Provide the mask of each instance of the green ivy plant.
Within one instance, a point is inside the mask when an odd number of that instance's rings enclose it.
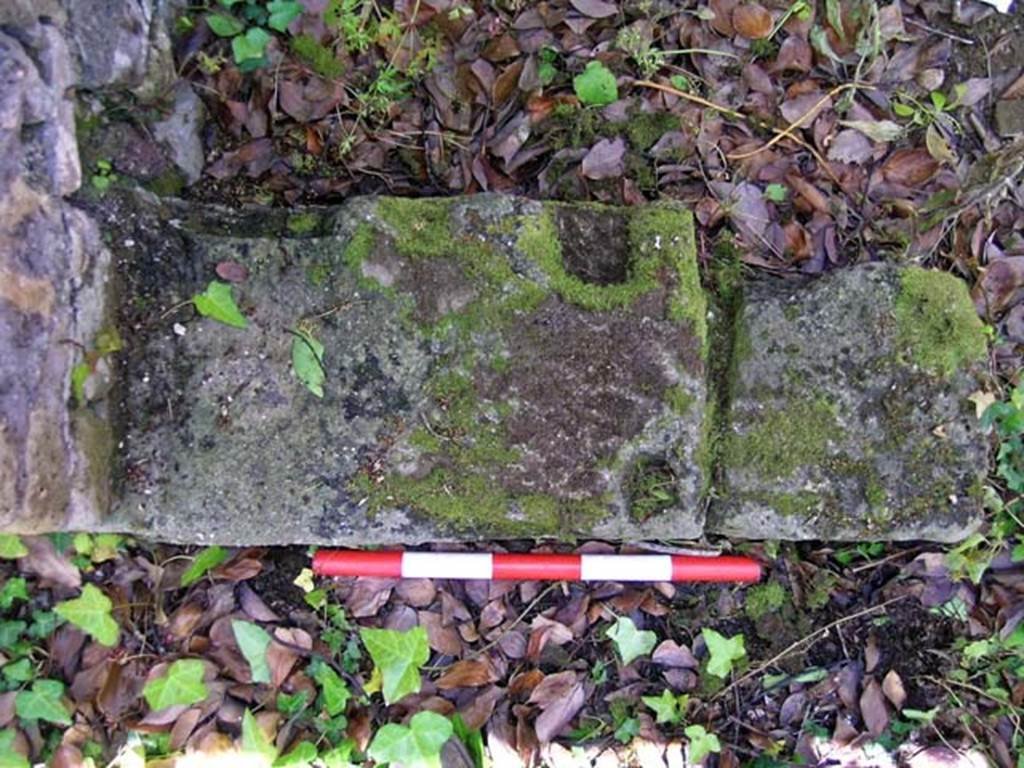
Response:
[[[429,647],[426,631],[421,625],[404,632],[393,630],[365,628],[360,629],[360,636],[375,665],[374,676],[379,676],[381,688],[385,703],[389,705],[398,701],[407,695],[418,692],[421,686],[420,668],[425,665],[429,657]]]
[[[302,4],[296,0],[270,0],[266,3],[259,0],[218,0],[222,8],[206,14],[205,20],[211,31],[218,36],[230,39],[235,62],[241,71],[250,71],[267,65],[266,48],[272,37],[266,28],[282,33],[287,32],[288,25],[304,11]]]
[[[205,668],[201,661],[193,659],[176,660],[170,665],[163,676],[148,681],[143,690],[143,695],[151,710],[156,711],[179,705],[188,706],[204,700],[208,694],[204,680]]]
[[[615,623],[605,631],[606,636],[611,639],[622,660],[623,665],[627,665],[636,659],[649,654],[653,649],[657,641],[657,635],[651,630],[638,630],[633,620],[627,617],[619,617]]]
[[[707,668],[708,673],[720,678],[728,677],[733,670],[734,664],[744,659],[746,655],[744,636],[740,634],[727,638],[714,629],[704,628],[702,634],[709,653]]]
[[[238,308],[233,296],[231,284],[215,280],[210,282],[203,293],[195,294],[191,300],[199,313],[204,316],[233,327],[242,328],[247,327],[247,321]]]

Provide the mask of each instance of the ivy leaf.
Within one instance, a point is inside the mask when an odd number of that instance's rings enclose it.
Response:
[[[28,550],[17,534],[0,534],[0,559],[16,559],[24,557],[28,554]]]
[[[323,363],[324,345],[314,337],[307,330],[299,329],[292,331],[295,335],[292,345],[292,366],[295,376],[316,396],[322,398],[324,394],[323,385],[326,377]]]
[[[264,756],[267,762],[273,762],[277,757],[277,750],[272,741],[259,725],[250,710],[246,709],[242,720],[242,749],[246,752],[253,753]]]
[[[24,720],[31,721],[41,720],[60,725],[70,725],[72,721],[69,713],[62,700],[64,691],[64,684],[59,681],[47,679],[42,679],[34,681],[31,690],[23,690],[16,695],[15,702],[15,709],[18,716]]]
[[[661,696],[641,696],[643,702],[656,713],[656,724],[677,724],[682,720],[681,699],[688,702],[688,698],[675,696],[667,689],[662,691]]]
[[[310,765],[318,756],[318,752],[316,746],[312,743],[308,741],[302,741],[286,754],[276,759],[273,763],[273,768],[299,768]]]
[[[351,693],[346,683],[331,666],[319,659],[310,664],[309,673],[322,689],[324,708],[329,716],[334,717],[344,712]]]
[[[243,67],[245,71],[262,65],[264,52],[270,39],[269,33],[258,27],[252,27],[243,35],[235,36],[232,40],[232,49],[235,61],[238,65],[248,65]]]
[[[180,583],[182,587],[187,587],[200,579],[209,571],[224,562],[228,556],[228,551],[219,546],[213,546],[204,550],[196,556],[189,568],[183,573]]]
[[[113,602],[98,588],[92,584],[86,584],[82,590],[80,597],[58,603],[54,609],[57,614],[84,631],[101,644],[110,647],[117,645],[119,634],[119,626],[111,614]]]
[[[25,578],[21,577],[16,577],[7,580],[0,590],[0,609],[5,611],[11,608],[16,599],[27,602],[29,599]]]
[[[655,633],[649,630],[639,631],[632,620],[627,617],[619,617],[614,625],[606,630],[606,637],[612,640],[625,666],[637,658],[649,654],[657,643],[657,637]]]
[[[740,634],[727,638],[713,629],[705,628],[702,633],[710,655],[707,671],[711,674],[724,679],[729,675],[733,667],[733,663],[744,658],[746,654],[744,636]]]
[[[235,638],[251,669],[251,675],[253,683],[271,683],[271,674],[267,658],[267,650],[272,638],[267,632],[257,625],[248,621],[232,620],[232,627]]]
[[[177,660],[169,667],[166,674],[147,683],[143,690],[143,694],[151,710],[156,711],[179,705],[186,706],[203,701],[207,696],[207,689],[203,680],[205,670],[201,661],[193,659]]]
[[[273,29],[280,32],[286,32],[290,23],[304,11],[302,4],[293,0],[272,0],[266,5],[269,15],[267,24]]]
[[[721,749],[720,741],[716,735],[708,733],[702,725],[690,725],[685,728],[684,732],[689,741],[687,758],[690,763],[698,763],[711,753],[719,753]]]
[[[411,719],[408,727],[395,724],[386,724],[378,731],[369,747],[367,754],[377,763],[399,763],[408,768],[441,768],[440,753],[443,746],[453,733],[453,725],[449,719],[430,711],[417,712]]]
[[[360,629],[360,636],[381,676],[383,696],[386,704],[391,704],[410,694],[420,691],[421,681],[419,667],[425,664],[429,657],[428,639],[426,631],[421,625],[404,632],[392,630],[366,628]]]
[[[30,764],[26,758],[14,750],[14,742],[16,738],[16,732],[10,728],[0,731],[0,768],[30,768]]]
[[[27,627],[26,622],[18,620],[16,621],[6,621],[0,622],[0,650],[7,650],[17,642]]]
[[[206,16],[206,22],[210,29],[219,37],[233,37],[240,34],[245,30],[245,24],[241,20],[233,16],[222,13],[214,13]]]
[[[2,675],[8,680],[19,683],[29,682],[34,677],[34,669],[31,662],[28,658],[22,658],[17,661],[8,664],[2,668]]]
[[[618,99],[618,93],[616,79],[609,69],[602,62],[594,60],[588,63],[584,72],[576,76],[573,80],[574,91],[582,103],[589,106],[604,106],[610,104]]]
[[[247,322],[239,310],[232,295],[232,289],[230,284],[214,280],[210,282],[204,293],[194,295],[192,300],[198,312],[204,316],[234,327],[243,328],[247,327]],[[232,42],[237,42],[242,37],[238,37]]]

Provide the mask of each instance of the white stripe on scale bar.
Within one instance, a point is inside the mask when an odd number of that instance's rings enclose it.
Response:
[[[613,555],[583,554],[581,566],[581,580],[586,581],[644,581],[667,582],[672,580],[672,560],[670,555]]]
[[[488,553],[445,553],[423,552],[405,552],[402,558],[401,574],[403,578],[441,578],[464,579],[491,579],[493,574],[492,555]]]

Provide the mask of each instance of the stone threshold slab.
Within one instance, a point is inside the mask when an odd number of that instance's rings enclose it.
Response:
[[[712,296],[701,287],[691,214],[679,205],[659,204],[628,209],[538,202],[498,194],[436,200],[356,198],[337,208],[229,210],[116,192],[86,205],[114,258],[107,324],[93,338],[77,340],[91,372],[68,402],[74,442],[91,479],[92,517],[77,514],[72,525],[182,543],[359,545],[527,537],[694,540],[707,533],[753,538],[958,540],[977,527],[987,450],[968,399],[984,367],[985,339],[961,281],[912,266],[864,265],[805,284],[756,280],[732,294]],[[231,290],[246,321],[242,329],[200,315],[190,300],[213,280],[244,273]],[[295,375],[292,356],[311,339],[323,345],[321,397]],[[53,518],[39,526],[23,504],[11,531],[61,527]],[[115,336],[120,350],[104,354]]]

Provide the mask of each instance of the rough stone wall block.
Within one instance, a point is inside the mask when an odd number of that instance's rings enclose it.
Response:
[[[977,389],[986,358],[986,339],[963,282],[950,275],[916,267],[868,265],[837,272],[805,286],[762,285],[752,289],[737,323],[729,425],[720,444],[720,469],[724,482],[708,521],[708,531],[751,538],[826,539],[926,539],[952,542],[966,537],[981,521],[979,497],[987,466],[987,441],[979,432],[970,395]]]
[[[70,60],[60,32],[51,24],[33,21],[0,36],[0,527],[23,532],[95,526],[109,505],[109,444],[100,439],[104,424],[80,424],[69,408],[71,370],[99,329],[104,312],[109,254],[101,247],[95,224],[61,199],[77,188],[81,180],[69,90],[73,84]]]

